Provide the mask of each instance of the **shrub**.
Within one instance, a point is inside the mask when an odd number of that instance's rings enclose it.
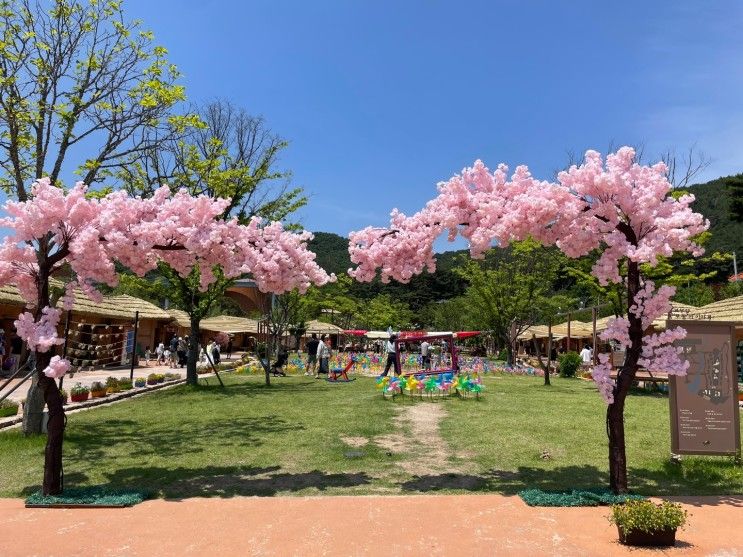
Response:
[[[650,532],[675,529],[683,527],[686,523],[687,513],[679,504],[666,501],[656,504],[649,500],[638,500],[612,506],[612,513],[608,520],[627,533],[635,531]]]
[[[507,361],[508,359],[508,350],[504,348],[500,351],[496,357],[496,360],[501,361]]]
[[[128,390],[132,389],[133,386],[131,381],[127,378],[123,378],[118,380],[118,386],[119,390]]]
[[[71,395],[77,395],[86,394],[90,392],[90,389],[87,387],[78,382],[72,387],[70,391]]]
[[[68,392],[61,388],[60,387],[59,391],[62,398],[64,402],[66,402],[68,398]]]
[[[582,360],[578,353],[572,352],[568,352],[558,356],[558,370],[561,377],[574,377],[582,364]]]
[[[19,406],[17,402],[11,401],[6,399],[0,402],[0,418],[2,417],[15,416],[18,412],[18,406]]]

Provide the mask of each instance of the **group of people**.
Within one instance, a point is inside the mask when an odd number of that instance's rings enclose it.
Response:
[[[329,374],[330,342],[327,335],[323,334],[318,340],[317,334],[313,333],[307,344],[308,362],[308,366],[305,375],[312,376],[319,380],[321,374]]]
[[[187,366],[189,343],[189,336],[180,337],[174,336],[170,341],[167,346],[163,343],[159,343],[154,352],[154,358],[156,365],[170,365],[171,368],[177,368]],[[206,349],[200,347],[199,363],[206,363],[219,364],[221,360],[221,347],[213,337]],[[148,345],[145,350],[145,357],[146,365],[149,366],[149,362],[153,357],[153,355]],[[227,346],[228,355],[232,353],[232,339],[230,339]]]

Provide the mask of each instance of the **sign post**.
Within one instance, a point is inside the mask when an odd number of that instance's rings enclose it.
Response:
[[[682,357],[690,364],[686,376],[670,376],[671,455],[693,454],[704,455],[732,455],[740,459],[740,439],[737,372],[735,362],[735,324],[726,322],[704,321],[669,321],[667,327],[682,326],[687,332],[686,338],[675,343],[683,349]]]

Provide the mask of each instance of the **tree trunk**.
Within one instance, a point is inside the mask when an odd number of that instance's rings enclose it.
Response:
[[[551,385],[550,376],[551,361],[552,347],[552,338],[550,335],[548,339],[547,350],[547,365],[545,369],[544,378],[544,385],[547,386]]]
[[[606,424],[609,443],[609,462],[610,488],[616,494],[627,493],[628,489],[624,423],[623,414],[627,395],[636,375],[637,365],[641,352],[643,335],[642,320],[628,310],[630,346],[626,350],[625,362],[619,371],[614,391],[614,402],[607,407]],[[627,305],[628,309],[634,304],[635,296],[640,288],[640,278],[639,267],[637,263],[630,261],[628,265],[627,288],[628,298]]]
[[[37,385],[43,395],[43,399],[48,409],[49,419],[47,425],[47,443],[45,449],[45,459],[42,491],[44,495],[55,495],[61,493],[63,488],[62,456],[64,431],[66,422],[62,399],[55,380],[43,374],[53,355],[54,349],[49,351],[36,353],[35,365]],[[37,281],[38,296],[35,317],[38,321],[42,314],[42,310],[50,305],[48,268],[47,268],[43,250],[39,258],[39,269]]]
[[[37,368],[38,385],[43,393],[48,410],[49,419],[47,425],[47,442],[45,450],[45,458],[43,488],[43,495],[55,495],[61,493],[63,488],[62,455],[64,430],[66,423],[66,419],[63,407],[63,402],[55,380],[44,375],[43,371],[47,366],[51,357],[51,352],[37,354]]]
[[[45,403],[43,393],[38,383],[38,377],[35,373],[31,380],[31,385],[27,394],[24,406],[22,428],[24,435],[37,435],[42,433],[43,412]]]
[[[187,377],[187,384],[194,386],[198,383],[197,365],[200,348],[200,318],[192,315],[190,321],[190,329],[186,371]]]
[[[273,335],[269,332],[266,343],[265,350],[265,360],[266,364],[264,368],[265,376],[265,382],[266,386],[271,386],[270,371],[270,367],[272,351],[273,343]]]

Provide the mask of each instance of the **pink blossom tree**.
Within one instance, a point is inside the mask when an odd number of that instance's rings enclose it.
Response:
[[[617,494],[628,490],[624,440],[624,412],[625,400],[639,365],[673,374],[685,374],[687,366],[672,343],[686,334],[679,328],[652,335],[644,335],[653,320],[669,310],[674,288],[665,286],[656,290],[652,282],[642,279],[641,264],[654,266],[660,256],[669,257],[677,250],[699,255],[703,252],[693,238],[708,228],[709,222],[689,208],[694,196],[672,197],[665,163],[646,166],[635,163],[635,150],[623,147],[603,160],[598,152],[588,151],[582,164],[559,173],[556,184],[532,178],[526,166],[519,166],[509,178],[507,166],[500,164],[493,173],[480,161],[438,186],[439,194],[420,211],[409,217],[395,210],[391,213],[391,223],[388,229],[368,228],[350,234],[349,253],[357,267],[348,272],[359,281],[371,281],[379,271],[383,283],[393,279],[406,283],[414,274],[435,270],[434,241],[446,230],[450,241],[459,235],[468,240],[472,257],[481,257],[495,242],[500,247],[531,237],[546,245],[556,245],[569,257],[578,258],[598,249],[601,255],[591,271],[603,285],[624,283],[627,293],[626,317],[613,320],[602,338],[615,340],[626,349],[626,357],[615,382],[610,375],[611,367],[605,355],[593,370],[593,377],[608,406],[606,414],[609,451],[610,486]]]
[[[67,361],[53,354],[55,347],[63,341],[56,335],[61,311],[50,303],[50,278],[66,264],[74,276],[61,300],[65,309],[71,307],[75,287],[79,287],[94,299],[101,299],[95,284],[117,284],[114,262],[119,262],[141,275],[154,268],[161,260],[185,277],[199,264],[201,285],[205,289],[215,278],[212,269],[219,268],[225,277],[235,277],[249,273],[262,291],[282,293],[296,288],[303,293],[312,284],[321,285],[332,280],[314,261],[315,255],[305,247],[311,236],[308,232],[297,234],[284,230],[280,223],[263,224],[257,217],[246,225],[220,218],[229,200],[189,195],[183,191],[172,194],[167,187],[160,188],[148,199],[128,197],[124,192],[112,193],[99,200],[86,197],[86,186],[80,182],[68,192],[51,185],[47,178],[34,183],[29,201],[5,203],[7,217],[0,220],[0,225],[11,231],[0,248],[0,285],[16,285],[29,307],[15,322],[19,335],[36,355],[35,387],[41,390],[49,415],[43,486],[43,494],[58,494],[61,490],[62,441],[65,419],[62,401],[54,379],[62,376],[70,367]]]

